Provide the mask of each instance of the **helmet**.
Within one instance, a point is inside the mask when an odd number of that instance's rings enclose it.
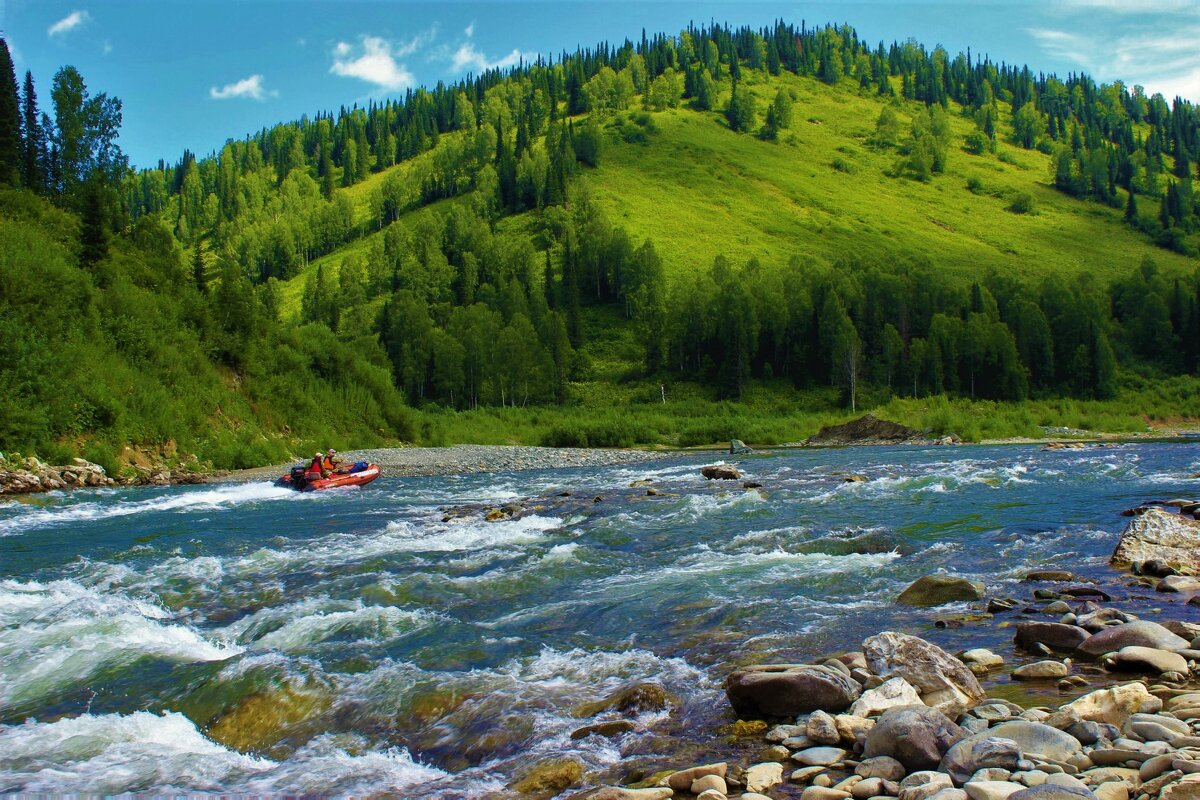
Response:
[[[337,451],[333,448],[329,448],[328,451],[328,455],[335,455]]]

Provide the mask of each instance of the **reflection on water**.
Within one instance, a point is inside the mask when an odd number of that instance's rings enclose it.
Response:
[[[1005,642],[1005,630],[989,625],[935,631],[931,613],[891,605],[903,585],[940,569],[985,582],[994,594],[1028,596],[1018,580],[1030,567],[1063,567],[1111,581],[1104,562],[1124,521],[1116,513],[1151,497],[1197,494],[1195,445],[1146,444],[1047,452],[1031,447],[892,448],[785,452],[743,459],[740,466],[761,490],[699,477],[703,455],[633,467],[411,479],[383,478],[367,489],[301,495],[265,484],[88,491],[0,505],[0,790],[38,792],[210,791],[468,796],[502,789],[516,766],[542,754],[572,753],[595,771],[641,752],[670,756],[672,736],[715,743],[727,723],[719,682],[732,665],[774,660],[799,661],[855,645],[888,626],[919,632],[952,649]],[[672,699],[671,709],[643,712],[639,730],[616,739],[569,739],[570,731],[594,719],[582,707],[638,680],[660,683]],[[519,518],[485,523],[480,513],[445,515],[443,506],[505,504],[521,497],[542,508]],[[866,483],[842,482],[847,471],[867,476]],[[629,484],[648,479],[661,495]],[[564,487],[587,502],[560,499]]]

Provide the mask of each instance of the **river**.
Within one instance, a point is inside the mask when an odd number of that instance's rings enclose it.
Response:
[[[723,736],[733,720],[720,687],[732,665],[767,661],[800,661],[858,646],[864,637],[888,628],[918,633],[953,650],[981,642],[999,647],[1012,635],[989,622],[948,630],[934,629],[932,611],[894,606],[898,591],[921,575],[944,570],[986,583],[990,594],[1029,597],[1019,578],[1032,567],[1065,568],[1121,587],[1104,563],[1126,521],[1117,512],[1148,499],[1199,495],[1200,450],[1192,443],[1134,443],[1049,451],[1031,445],[786,450],[738,461],[758,489],[699,477],[712,455],[687,455],[643,465],[426,478],[383,477],[367,488],[299,494],[264,483],[57,492],[0,504],[0,792],[199,792],[320,794],[392,793],[412,797],[474,797],[502,791],[515,772],[543,755],[575,755],[594,773],[618,778],[630,764],[666,764],[712,752],[739,753]],[[638,730],[615,739],[568,737],[589,719],[578,708],[635,681],[659,682],[675,699],[673,710],[642,713]],[[526,516],[487,523],[476,510],[457,518],[443,509],[465,504],[500,505],[525,500]],[[939,615],[971,610],[961,603],[937,609]],[[642,479],[663,494],[648,497]],[[845,483],[847,472],[869,480]]]

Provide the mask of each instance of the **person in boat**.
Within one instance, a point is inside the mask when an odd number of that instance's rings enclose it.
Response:
[[[307,480],[314,480],[318,478],[327,478],[329,473],[324,466],[322,454],[319,451],[315,453],[311,463],[305,474]]]
[[[345,473],[345,469],[340,459],[337,458],[337,452],[334,448],[329,448],[322,462],[323,469],[329,473],[338,474]]]

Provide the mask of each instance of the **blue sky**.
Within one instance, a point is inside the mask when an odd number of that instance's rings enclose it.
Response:
[[[227,140],[305,114],[402,94],[407,87],[454,80],[484,67],[514,63],[516,59],[640,36],[641,29],[676,33],[690,21],[764,25],[774,20],[851,23],[869,42],[916,39],[929,46],[941,43],[953,54],[963,49],[1058,74],[1082,70],[1102,81],[1144,85],[1148,92],[1200,100],[1200,8],[1198,0],[1044,0],[1040,2],[888,2],[881,0],[846,3],[705,2],[412,2],[369,0],[314,2],[199,0],[0,0],[0,29],[13,52],[20,83],[25,70],[32,70],[43,110],[48,110],[52,75],[62,64],[76,65],[93,92],[106,91],[125,103],[121,145],[137,167],[177,159],[185,148],[207,155]]]

